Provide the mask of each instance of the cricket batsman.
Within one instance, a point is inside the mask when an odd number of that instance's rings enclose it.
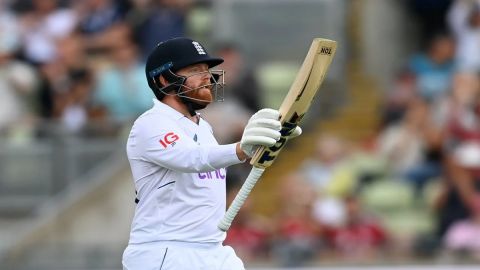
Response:
[[[129,243],[124,252],[122,262],[124,270],[244,270],[244,264],[231,247],[222,244],[227,234],[216,227],[226,210],[226,167],[243,162],[254,154],[255,150],[261,146],[271,147],[279,140],[281,126],[278,110],[263,109],[254,114],[247,123],[240,142],[226,145],[219,145],[214,137],[212,127],[197,113],[223,94],[223,71],[213,71],[212,68],[222,63],[223,59],[211,57],[199,42],[186,38],[174,38],[158,44],[148,57],[146,64],[146,77],[155,97],[153,106],[136,120],[129,135],[126,148],[137,194],[135,213],[131,227]],[[301,132],[301,128],[292,133],[298,136]]]

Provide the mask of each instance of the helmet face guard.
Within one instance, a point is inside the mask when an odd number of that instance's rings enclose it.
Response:
[[[208,88],[211,92],[213,97],[213,101],[224,101],[224,74],[225,74],[224,70],[209,70],[207,71],[201,72],[185,77],[184,83],[180,85],[174,84],[179,87],[177,94],[178,96],[192,100],[203,102],[210,102],[207,100],[203,100],[190,97],[185,94],[203,88]],[[207,73],[210,75],[210,83],[193,88],[189,87],[184,84],[190,77],[201,75]]]
[[[162,74],[169,83],[169,84],[162,87],[158,87],[157,90],[161,92],[164,96],[168,95],[173,96],[178,96],[192,101],[205,102],[210,102],[210,100],[204,100],[191,97],[186,95],[190,92],[203,88],[208,88],[211,92],[213,97],[213,101],[219,102],[224,101],[224,87],[225,83],[224,80],[225,74],[224,70],[210,70],[193,74],[186,77],[182,76],[176,74],[170,70],[165,71],[167,72],[162,72]],[[201,75],[209,72],[210,78],[210,83],[198,86],[199,87],[192,88],[186,85],[186,81],[191,77]],[[155,76],[152,76],[152,79],[156,85],[160,86],[161,84],[156,80]]]

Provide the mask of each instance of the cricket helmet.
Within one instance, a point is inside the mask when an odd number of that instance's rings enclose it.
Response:
[[[155,47],[148,57],[146,63],[146,75],[149,86],[159,100],[163,98],[167,92],[175,89],[161,86],[158,80],[158,75],[163,75],[167,81],[172,82],[182,79],[174,73],[187,66],[201,63],[205,63],[211,68],[221,64],[224,60],[220,58],[211,57],[203,46],[198,42],[188,38],[182,37],[178,37],[161,42]]]

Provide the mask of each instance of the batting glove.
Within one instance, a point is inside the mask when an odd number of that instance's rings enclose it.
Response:
[[[294,128],[296,129],[288,136],[288,139],[290,139],[300,136],[302,134],[302,130],[301,127],[298,126]]]
[[[268,147],[272,146],[279,140],[281,136],[280,132],[281,128],[281,124],[279,120],[280,114],[277,110],[271,109],[262,109],[253,115],[249,120],[244,130],[240,143],[240,147],[243,152],[251,158],[259,146],[264,146]]]

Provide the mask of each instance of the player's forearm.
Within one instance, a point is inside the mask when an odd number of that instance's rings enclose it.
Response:
[[[238,157],[235,143],[228,145],[219,145],[197,146],[186,146],[177,145],[174,147],[166,149],[153,148],[145,151],[145,157],[150,161],[163,167],[176,171],[188,173],[206,172],[230,166],[236,164],[240,163],[244,160]]]

